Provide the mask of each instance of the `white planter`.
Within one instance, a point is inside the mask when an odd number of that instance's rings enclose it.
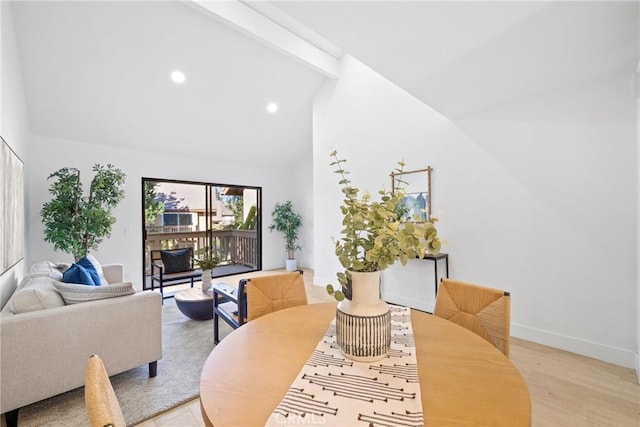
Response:
[[[287,259],[286,262],[286,270],[289,271],[293,271],[297,270],[297,260],[295,259]]]
[[[342,354],[349,359],[364,362],[369,362],[383,359],[389,352],[391,341],[391,315],[389,306],[380,297],[380,271],[374,272],[351,272],[352,282],[352,300],[343,300],[338,305],[336,313],[336,333],[337,343]]]
[[[202,273],[202,292],[204,293],[208,293],[209,288],[211,287],[212,277],[212,271],[213,270],[209,269],[207,270],[203,270]]]

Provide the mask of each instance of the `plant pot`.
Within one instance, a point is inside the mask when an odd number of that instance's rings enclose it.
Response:
[[[286,262],[286,270],[289,271],[293,271],[297,270],[297,260],[295,259],[287,259]]]
[[[362,362],[369,362],[383,359],[389,352],[391,341],[391,315],[389,306],[380,297],[380,271],[374,272],[351,272],[352,282],[352,300],[342,300],[338,305],[336,313],[336,333],[337,343],[342,354],[349,359]]]
[[[212,271],[213,270],[209,269],[207,270],[203,270],[202,273],[202,292],[205,293],[209,293],[208,291],[211,286],[212,278]]]

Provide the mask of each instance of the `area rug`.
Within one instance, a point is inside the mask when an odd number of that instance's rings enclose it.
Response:
[[[184,316],[177,308],[173,299],[166,299],[163,308],[163,357],[158,363],[158,376],[149,379],[147,364],[110,378],[128,426],[133,426],[191,400],[199,396],[199,388],[200,374],[205,361],[213,348],[213,321],[194,321]],[[80,427],[89,425],[84,402],[84,386],[63,394],[20,408],[18,424],[21,427],[51,426]],[[220,322],[222,337],[232,330],[224,322]],[[143,327],[143,325],[131,325],[131,327]]]

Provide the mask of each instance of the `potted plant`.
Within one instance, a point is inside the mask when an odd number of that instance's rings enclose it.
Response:
[[[195,260],[195,262],[202,271],[202,293],[208,293],[210,286],[211,288],[212,273],[213,269],[221,262],[220,258],[216,252],[213,252],[212,254]]]
[[[105,237],[110,236],[111,229],[116,220],[115,216],[111,212],[124,197],[125,173],[108,163],[106,167],[96,164],[93,168],[94,176],[90,185],[89,194],[84,196],[79,169],[65,167],[51,174],[47,179],[55,179],[48,191],[53,195],[52,200],[44,204],[41,210],[41,214],[44,227],[44,240],[53,244],[55,250],[59,250],[73,255],[76,262],[91,250],[95,250]]]
[[[297,262],[295,258],[295,251],[302,248],[298,243],[298,233],[302,223],[302,219],[300,215],[294,211],[292,201],[287,201],[284,203],[276,203],[275,207],[272,213],[273,221],[269,228],[271,231],[276,230],[282,232],[285,238],[285,246],[287,255],[286,262],[286,271],[293,271],[297,269]]]
[[[335,242],[335,254],[346,271],[337,275],[343,289],[335,289],[332,284],[327,286],[327,291],[339,301],[336,317],[336,328],[338,345],[345,356],[356,360],[369,361],[381,359],[387,354],[390,344],[390,314],[388,305],[380,299],[380,272],[394,264],[398,260],[404,265],[411,259],[424,257],[425,251],[438,254],[441,244],[434,223],[437,219],[433,218],[423,223],[410,222],[403,219],[406,209],[403,204],[404,192],[401,181],[397,180],[399,187],[388,190],[378,190],[379,200],[374,200],[367,192],[359,197],[360,190],[352,186],[347,176],[349,172],[344,167],[345,160],[338,157],[334,150],[330,155],[334,159],[330,164],[337,167],[335,173],[339,174],[344,198],[340,208],[343,216],[341,238]],[[354,323],[372,332],[368,334],[350,334],[346,332]],[[351,280],[351,300],[345,298],[344,289]],[[399,162],[397,172],[403,173],[404,162]],[[387,345],[374,344],[382,342]]]

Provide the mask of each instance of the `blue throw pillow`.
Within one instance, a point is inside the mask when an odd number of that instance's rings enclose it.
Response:
[[[72,264],[65,272],[63,275],[63,282],[68,283],[82,284],[86,285],[95,286],[96,284],[88,270],[82,266],[77,264]],[[98,284],[100,283],[98,280]]]
[[[95,285],[101,285],[101,281],[95,265],[85,256],[76,262],[76,264],[81,266],[85,268],[91,276],[92,279]]]

